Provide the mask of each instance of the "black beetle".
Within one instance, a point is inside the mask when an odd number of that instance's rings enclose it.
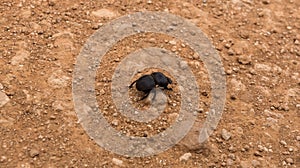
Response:
[[[155,72],[150,75],[144,75],[132,83],[129,87],[131,89],[135,82],[136,83],[136,87],[138,91],[142,91],[146,94],[141,100],[145,99],[149,94],[152,89],[156,87],[157,84],[160,87],[164,87],[162,88],[169,90],[173,90],[170,88],[168,88],[168,84],[172,84],[172,80],[163,74],[164,73],[159,72]]]
[[[155,82],[155,84],[161,87],[164,87],[164,89],[171,90],[173,89],[166,87],[169,85],[167,84],[172,84],[172,80],[163,74],[164,73],[159,72],[155,72],[150,75],[153,77],[153,78]]]

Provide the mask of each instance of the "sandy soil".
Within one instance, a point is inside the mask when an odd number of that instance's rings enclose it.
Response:
[[[1,0],[0,5],[0,148],[0,167],[243,167],[300,167],[300,24],[300,0],[253,0],[165,1],[120,1],[108,0],[104,1],[52,0],[11,1]],[[88,136],[79,122],[74,109],[72,94],[72,79],[75,62],[85,42],[100,27],[118,17],[140,11],[165,11],[186,18],[200,28],[212,42],[221,57],[226,72],[227,90],[225,110],[218,126],[205,144],[195,145],[193,140],[198,134],[198,129],[193,128],[186,138],[167,151],[151,157],[139,158],[124,157],[107,151],[99,146]],[[200,87],[200,105],[198,123],[203,122],[210,103],[210,86],[207,71],[192,49],[185,45],[180,40],[166,35],[149,33],[131,36],[117,43],[105,56],[105,60],[98,72],[96,81],[97,99],[101,108],[106,110],[105,116],[113,127],[125,134],[139,136],[150,136],[165,130],[172,122],[180,100],[180,96],[176,82],[172,85],[173,91],[166,91],[169,101],[169,106],[159,118],[151,123],[153,127],[149,130],[147,125],[131,121],[119,115],[110,99],[110,94],[112,69],[128,54],[140,48],[151,46],[161,47],[177,53],[188,62]],[[135,101],[142,95],[131,89],[130,96],[136,107],[143,108],[143,103]]]

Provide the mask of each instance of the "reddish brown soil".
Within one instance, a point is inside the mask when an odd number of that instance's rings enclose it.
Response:
[[[300,167],[300,22],[300,0],[247,0],[171,1],[112,1],[45,0],[17,1],[0,0],[0,93],[0,99],[7,96],[10,100],[0,105],[0,167],[244,167]],[[72,85],[73,70],[77,57],[88,38],[100,27],[117,17],[140,11],[165,11],[186,18],[199,27],[208,37],[216,48],[222,60],[227,76],[227,98],[224,112],[218,127],[206,143],[196,146],[190,141],[197,135],[197,129],[193,129],[187,137],[171,149],[154,156],[143,158],[131,158],[118,155],[105,150],[96,144],[86,133],[78,121],[74,108],[72,97]],[[210,103],[210,85],[205,67],[202,62],[195,62],[195,58],[189,56],[194,52],[187,46],[182,45],[179,38],[175,50],[170,42],[173,38],[165,35],[157,34],[143,34],[126,38],[118,43],[106,55],[107,63],[98,70],[96,89],[100,95],[109,97],[111,68],[117,65],[118,61],[112,61],[142,47],[151,46],[161,47],[175,51],[189,63],[200,87],[201,110],[199,110],[199,123],[204,120]],[[157,121],[153,121],[153,129],[149,130],[138,123],[128,121],[120,116],[112,116],[115,111],[114,107],[109,108],[106,117],[110,122],[119,121],[114,127],[131,135],[141,136],[154,134],[167,128],[173,120],[167,116],[172,111],[176,111],[176,107],[170,106]],[[174,92],[166,92],[173,103],[179,102],[177,83],[173,84]],[[95,16],[93,12],[106,8],[112,12],[110,17]],[[191,153],[191,157],[184,161],[179,158],[186,153]],[[141,96],[136,92],[131,90],[130,94],[133,101],[135,96]],[[105,109],[103,99],[97,96],[100,106]],[[230,138],[225,140],[224,128],[230,134]],[[115,162],[115,158],[123,161],[121,165]],[[108,107],[111,102],[107,101]],[[137,103],[137,107],[142,105]]]

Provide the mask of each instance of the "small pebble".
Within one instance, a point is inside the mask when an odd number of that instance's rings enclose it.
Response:
[[[220,164],[224,167],[227,165],[225,164],[227,163],[223,162]]]
[[[231,137],[231,135],[226,129],[222,129],[221,134],[221,135],[224,140],[229,140]]]
[[[262,157],[262,155],[259,151],[255,151],[254,154],[256,156]]]
[[[242,134],[243,134],[244,130],[243,132],[243,128],[239,127],[237,127],[236,130],[237,133]]]
[[[232,46],[228,43],[227,43],[223,46],[228,49]]]
[[[35,157],[39,155],[39,151],[36,149],[31,149],[29,153],[30,157],[34,158]]]
[[[260,145],[258,145],[258,151],[262,152],[263,150],[264,152],[264,147]]]
[[[285,105],[281,108],[285,111],[289,111],[289,107],[286,105]]]
[[[236,151],[235,147],[231,146],[228,148],[229,151],[235,153],[233,152],[237,152]]]
[[[115,158],[113,158],[112,161],[115,165],[119,166],[123,166],[123,161],[119,159]]]
[[[290,152],[286,151],[282,152],[283,155],[290,155]]]
[[[286,146],[288,144],[283,140],[281,140],[280,143],[281,145]]]
[[[260,166],[260,162],[256,160],[252,160],[252,162],[251,163],[253,167],[259,167]]]
[[[292,158],[286,158],[286,162],[291,164],[295,163],[294,162]]]
[[[287,162],[286,161],[282,161],[282,165],[285,166],[287,165]]]
[[[55,120],[57,118],[53,115],[51,116],[50,117],[51,120]]]
[[[228,75],[230,75],[234,72],[230,69],[226,69],[228,70],[225,70],[225,73]]]
[[[114,119],[112,122],[112,123],[114,126],[118,126],[118,122],[119,123],[117,119]]]
[[[175,46],[174,45],[171,49],[172,52],[176,52],[177,51],[177,47]]]
[[[227,166],[232,166],[234,162],[233,160],[229,158],[228,160],[227,158],[226,164],[227,162]]]
[[[251,56],[245,56],[243,55],[238,57],[238,62],[243,65],[246,65],[251,64]]]
[[[231,48],[230,48],[227,53],[229,54],[227,55],[235,55],[235,51]]]
[[[1,156],[0,161],[0,163],[2,163],[6,161],[7,159],[7,157],[5,156]]]
[[[227,155],[229,156],[228,157],[233,160],[236,160],[237,157],[233,154],[231,153]]]
[[[186,153],[182,155],[179,159],[181,161],[186,161],[193,155],[190,153]]]
[[[195,53],[194,53],[192,57],[194,58],[192,59],[199,59],[199,55]]]
[[[171,40],[170,42],[169,40],[169,44],[174,45],[176,45],[177,44],[175,40]]]
[[[9,98],[4,92],[0,91],[0,107],[4,106],[5,104],[9,102],[10,99]]]

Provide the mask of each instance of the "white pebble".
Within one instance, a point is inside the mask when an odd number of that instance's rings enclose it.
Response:
[[[113,158],[112,161],[115,165],[119,166],[123,166],[123,161],[119,159],[115,158]]]
[[[288,144],[283,140],[281,140],[280,143],[281,145],[286,146]]]
[[[231,136],[231,135],[226,129],[222,129],[221,135],[224,140],[229,140]]]
[[[174,40],[172,40],[168,42],[172,45],[176,45],[176,41]]]
[[[193,155],[190,153],[186,153],[182,155],[179,160],[182,161],[186,161]]]

